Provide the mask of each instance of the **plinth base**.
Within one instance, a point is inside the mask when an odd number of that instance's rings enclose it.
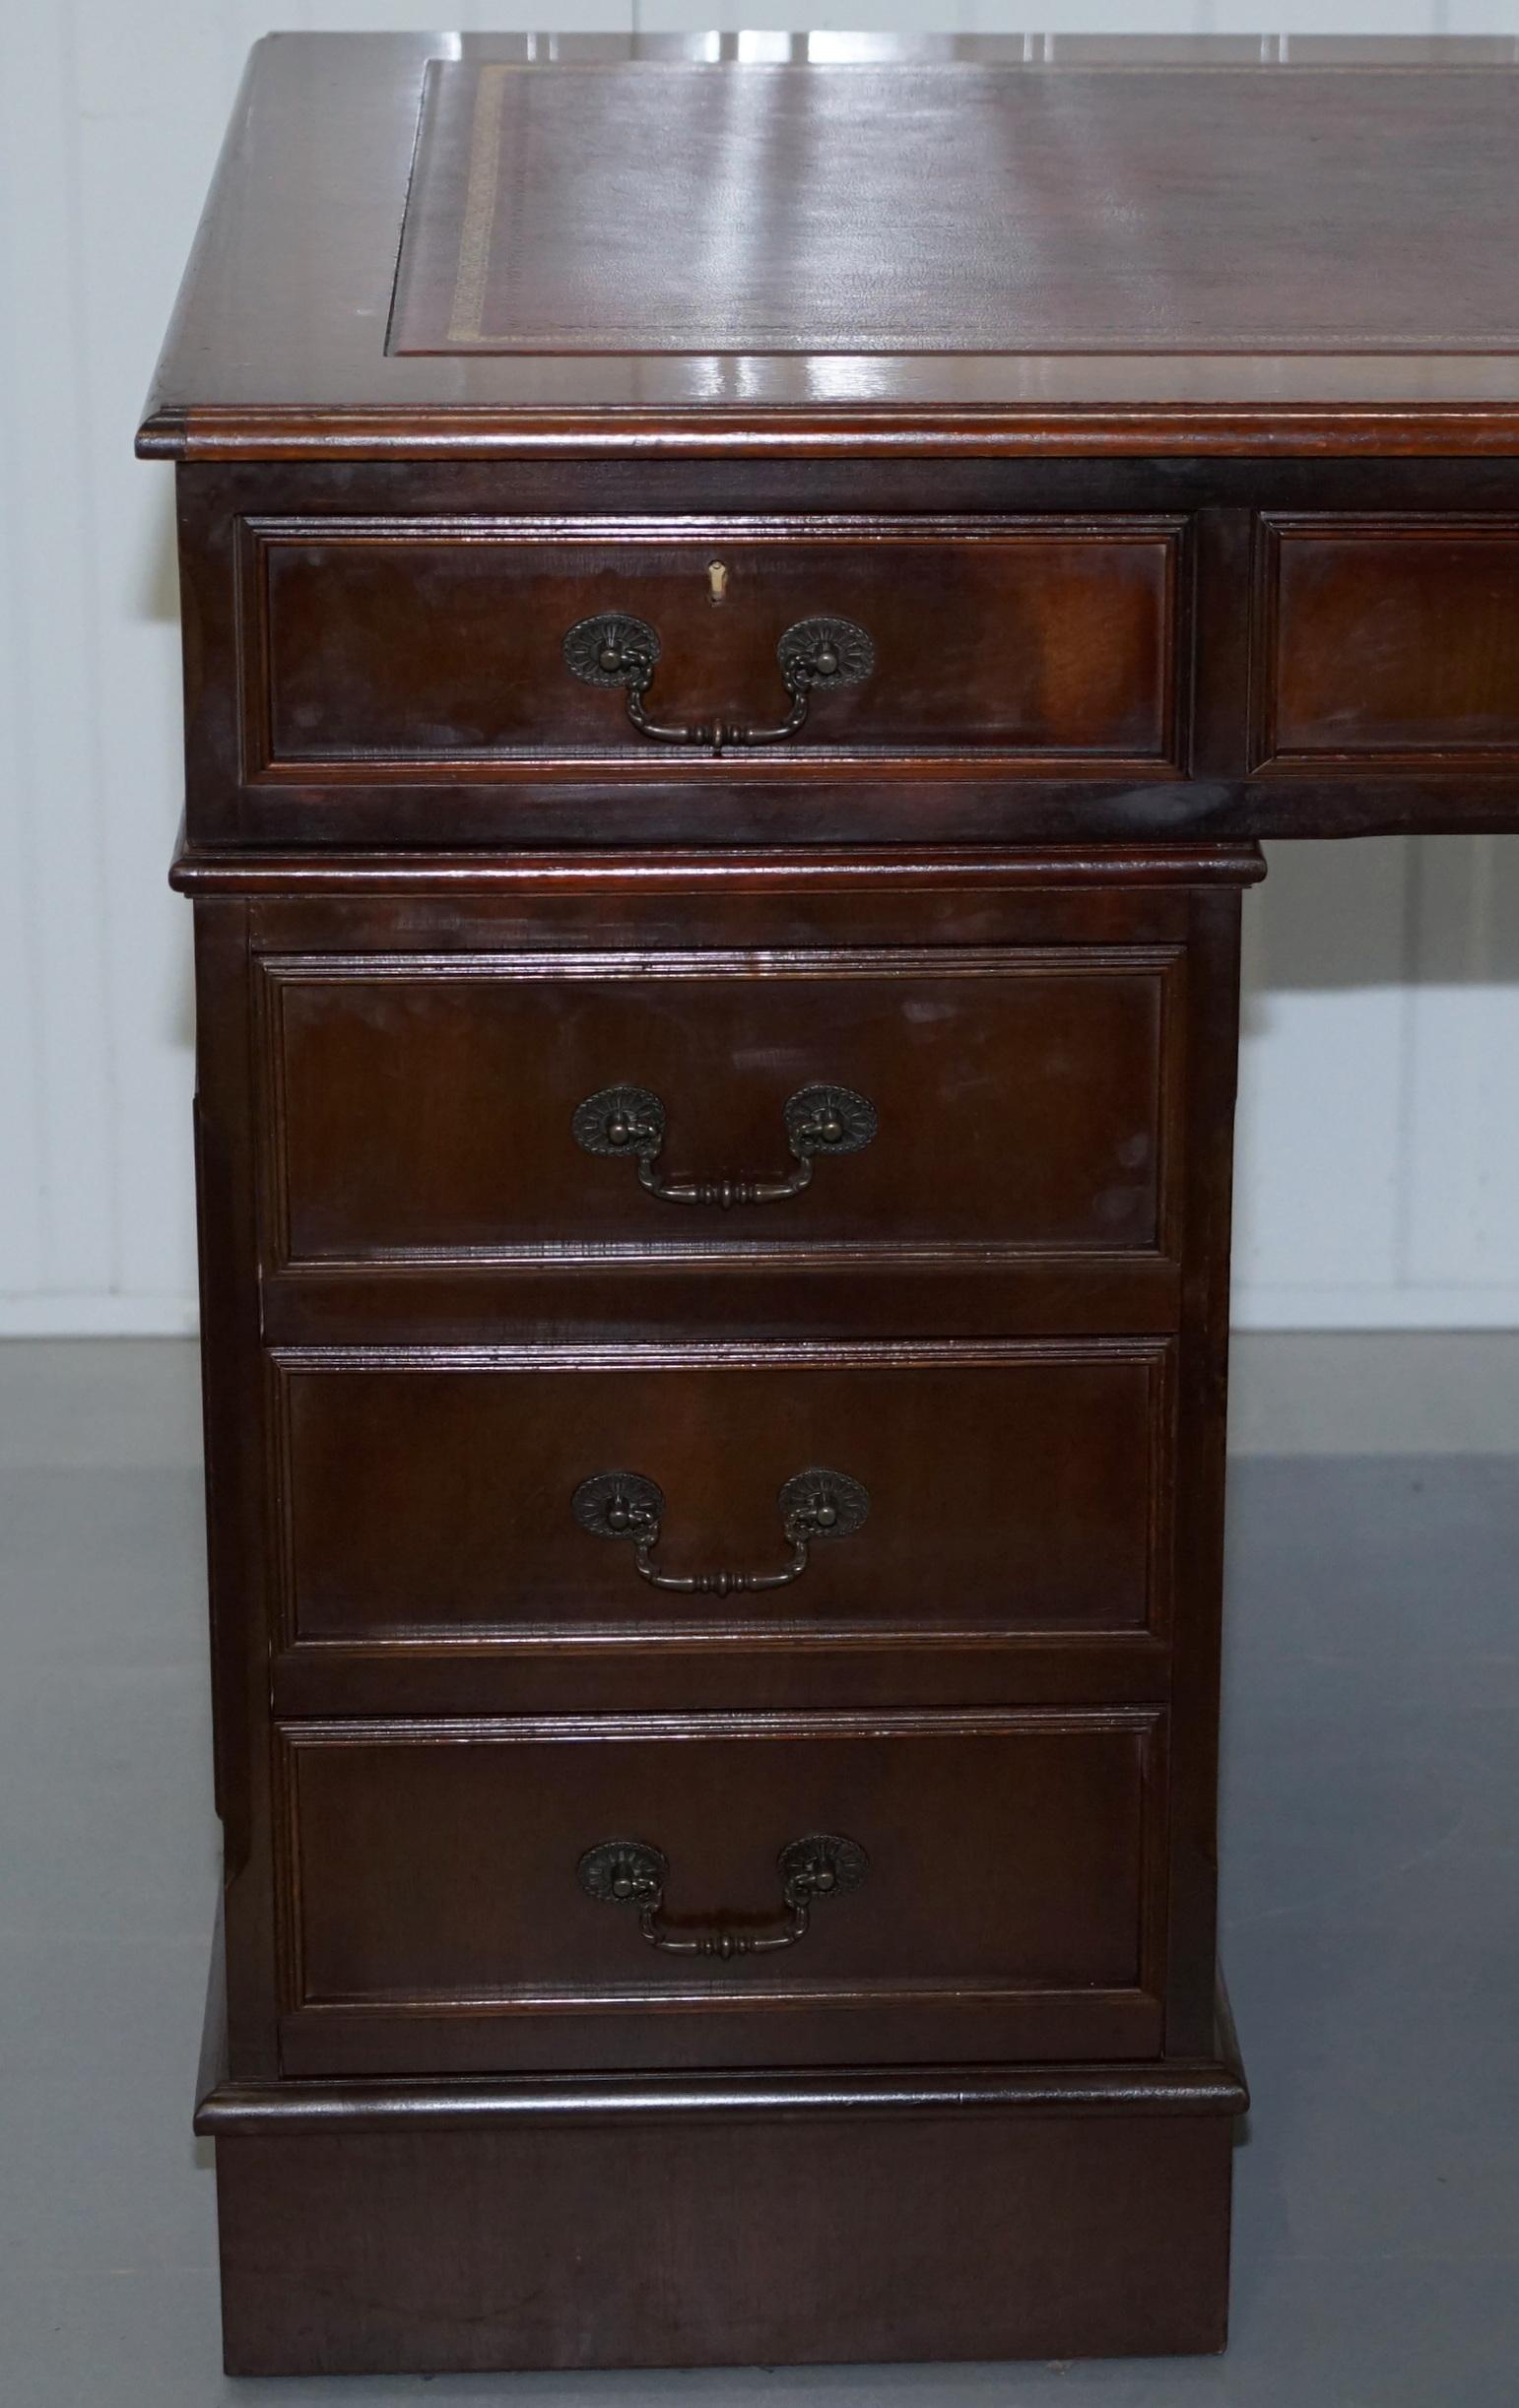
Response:
[[[1083,2067],[615,2086],[219,2085],[202,2108],[201,2126],[217,2133],[227,2368],[247,2375],[430,2372],[1196,2353],[1221,2350],[1225,2339],[1232,2117],[1245,2103],[1236,2065]]]

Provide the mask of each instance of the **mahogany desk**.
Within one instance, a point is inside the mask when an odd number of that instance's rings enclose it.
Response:
[[[530,64],[523,39],[277,36],[249,68],[139,442],[177,465],[185,628],[187,829],[173,877],[195,901],[200,1023],[198,1112],[216,1725],[226,1908],[197,2127],[217,2138],[229,2366],[270,2372],[1202,2351],[1224,2340],[1230,2131],[1246,2097],[1214,1957],[1217,1694],[1239,911],[1260,839],[1519,822],[1519,76],[1481,44],[1251,67],[1225,41],[1180,67],[1133,44],[1028,68],[1004,44],[907,45],[892,65],[705,65],[590,41]]]

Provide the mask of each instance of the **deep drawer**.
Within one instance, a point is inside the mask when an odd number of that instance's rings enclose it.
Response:
[[[959,520],[895,517],[691,521],[490,518],[261,518],[241,522],[244,763],[250,778],[312,784],[441,773],[538,778],[593,763],[659,773],[717,768],[715,729],[724,725],[729,765],[763,754],[767,774],[803,774],[821,758],[881,769],[930,756],[1019,768],[1164,773],[1179,765],[1184,743],[1184,520],[1164,515],[1088,519],[1055,515]],[[643,648],[652,676],[635,699],[648,721],[688,731],[684,742],[657,741],[632,724],[627,705],[633,679],[629,646]],[[796,659],[808,661],[805,719],[793,728]]]
[[[287,2069],[904,2061],[975,2055],[1150,2053],[1156,2045],[1163,1808],[1160,1716],[1129,1713],[664,1718],[595,1721],[285,1725],[279,1732]]]
[[[1174,1397],[1172,1341],[1137,1339],[407,1351],[352,1350],[277,1356],[274,1367],[287,1644],[299,1649],[494,1650],[632,1643],[685,1647],[707,1638],[793,1645],[800,1636],[1096,1635],[1163,1631],[1168,1601]]]
[[[268,1253],[276,1267],[469,1260],[605,1266],[610,1255],[762,1259],[820,1251],[1117,1254],[1171,1252],[1180,1155],[1182,953],[1172,947],[1074,946],[1070,948],[519,954],[267,957],[262,961]]]

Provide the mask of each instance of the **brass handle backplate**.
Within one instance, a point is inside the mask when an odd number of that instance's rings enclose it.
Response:
[[[876,1109],[866,1097],[846,1087],[824,1083],[803,1087],[789,1098],[782,1111],[794,1169],[775,1179],[671,1180],[658,1167],[666,1131],[666,1108],[657,1093],[637,1085],[620,1082],[585,1099],[574,1112],[570,1126],[576,1142],[592,1155],[624,1155],[635,1160],[640,1185],[653,1197],[677,1204],[726,1208],[778,1202],[798,1195],[811,1184],[816,1156],[860,1151],[873,1140],[879,1127]]]
[[[662,1851],[647,1843],[630,1840],[606,1840],[587,1850],[579,1859],[576,1876],[585,1895],[600,1902],[636,1907],[641,1937],[655,1948],[678,1955],[730,1958],[767,1953],[793,1946],[807,1935],[813,1906],[859,1888],[869,1869],[869,1857],[857,1842],[836,1834],[812,1834],[786,1844],[777,1856],[783,1903],[791,1920],[773,1933],[724,1923],[702,1932],[668,1925],[661,1920],[670,1862]]]
[[[868,1491],[850,1476],[815,1467],[789,1477],[778,1493],[777,1505],[791,1556],[787,1565],[768,1574],[725,1571],[682,1576],[662,1571],[653,1560],[661,1534],[666,1499],[655,1481],[639,1473],[607,1471],[581,1481],[570,1502],[576,1526],[590,1535],[631,1542],[637,1574],[654,1588],[690,1594],[726,1594],[768,1591],[791,1585],[807,1570],[813,1543],[849,1536],[863,1526],[871,1507]]]
[[[588,684],[624,689],[627,716],[640,735],[653,742],[702,748],[719,755],[728,748],[771,746],[786,742],[807,723],[813,694],[866,682],[875,670],[875,647],[869,634],[853,620],[823,616],[794,622],[780,637],[775,654],[790,706],[783,718],[769,726],[729,721],[663,723],[648,716],[646,699],[663,647],[656,629],[641,618],[623,613],[605,613],[578,621],[562,639],[562,657],[571,674]]]

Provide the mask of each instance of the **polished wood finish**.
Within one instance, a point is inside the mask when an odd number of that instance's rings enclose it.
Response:
[[[1519,468],[1511,463],[935,462],[758,462],[739,456],[708,462],[566,461],[183,468],[179,478],[183,591],[196,638],[187,696],[187,827],[202,846],[489,847],[1123,843],[1512,825],[1514,802],[1502,746],[1480,732],[1505,702],[1503,582],[1519,523]],[[642,608],[664,644],[652,694],[673,715],[773,716],[781,692],[775,643],[795,618],[845,609],[874,629],[879,667],[864,683],[824,694],[790,742],[725,752],[635,738],[619,692],[577,682],[560,651],[569,626],[612,606]],[[1330,657],[1373,732],[1396,669],[1406,728],[1398,741],[1336,752],[1318,715],[1283,766],[1269,723]],[[1434,670],[1464,613],[1486,670]],[[1439,629],[1420,594],[1423,561],[1446,614]],[[709,601],[712,562],[729,570],[723,603]]]
[[[206,895],[202,1032],[216,1075],[201,1091],[203,1193],[208,1231],[239,1230],[250,1189],[257,1220],[207,1294],[213,1384],[231,1383],[241,1417],[215,1511],[231,1518],[243,1483],[256,1526],[217,1586],[226,1812],[246,1843],[228,1893],[230,2022],[239,2071],[309,2071],[270,1986],[281,1891],[265,1731],[270,1675],[285,1716],[847,1710],[862,1703],[1155,1711],[1170,1694],[1172,1643],[1203,1695],[1173,1739],[1175,1819],[1201,1745],[1200,1832],[1211,1830],[1207,1691],[1218,1567],[1196,1511],[1178,1528],[1171,1496],[1213,1493],[1222,1322],[1210,1266],[1226,1194],[1239,883],[1259,873],[1248,853],[1131,857],[1127,881],[1090,860],[817,866],[770,894],[768,865],[643,864],[581,865],[557,901],[551,868],[500,863],[414,870],[424,889],[404,902],[351,862],[328,864],[340,894]],[[546,1241],[466,1264],[445,1251],[459,1155],[441,1135],[413,1154],[389,1105],[368,1150],[347,1114],[372,1103],[399,1063],[402,1092],[495,1141],[475,1072],[494,997],[583,991],[565,964],[602,976],[598,933],[636,975],[605,983],[608,1029],[648,973],[688,1045],[668,1058],[683,1078],[711,1047],[705,1092],[731,1099],[747,1069],[810,1044],[872,968],[890,1007],[860,1016],[885,1068],[929,1031],[916,1082],[881,1091],[888,1183],[861,1216],[772,1242],[718,1234],[707,1257],[664,1256],[660,1219],[627,1219],[611,1264],[594,1228],[566,1267]],[[670,1499],[664,1558],[675,1571],[774,1566],[779,1482],[817,1462],[864,1481],[872,1516],[777,1598],[671,1598],[639,1583],[629,1553],[577,1529],[568,1507],[578,1481],[601,1469],[644,1469]],[[304,1124],[332,1150],[334,1195],[422,1210],[412,1256],[360,1259],[352,1217],[335,1260],[290,1244],[286,1192],[267,1167],[302,1159],[268,1080],[269,999],[293,964],[323,1014],[335,995],[362,1039],[374,968],[377,1050],[330,1062]],[[999,1157],[958,1098],[976,1059],[973,1018],[948,1048],[931,1034],[966,993],[995,1015],[975,1097],[1030,1094],[1025,1141]],[[1190,1871],[1165,1910],[1181,2024],[1207,2025],[1214,1959],[1210,1889],[1189,1900]],[[658,1216],[626,1164],[582,1154],[567,1132],[580,1066],[555,1098],[566,1195],[608,1192]],[[1010,1187],[998,1224],[983,1201],[1010,1174],[1071,1199],[1075,1218],[1021,1248]],[[504,1121],[556,1043],[547,1021],[497,1045]],[[1155,1181],[1130,1253],[1100,1244],[1114,1173]],[[947,1193],[983,1197],[962,1265],[953,1216],[914,1235],[909,1197],[935,1195],[929,1166]],[[787,1294],[796,1337],[760,1342],[748,1334],[759,1293]],[[932,1330],[948,1285],[965,1337],[902,1336],[905,1299]],[[710,975],[671,981],[658,949],[675,924]],[[386,1013],[396,992],[421,1004],[424,1049],[411,1056]],[[795,1022],[766,1018],[770,988],[817,998]],[[911,1170],[913,1114],[938,1133],[933,1165]],[[719,1134],[768,1125],[778,1090],[767,1068],[763,1101]],[[488,1197],[525,1192],[499,1155]],[[1138,1108],[1153,1141],[1125,1172]],[[821,1166],[841,1176],[871,1160],[871,1149]],[[906,1158],[891,1165],[892,1097]],[[933,934],[902,962],[895,939]],[[563,1320],[543,1329],[546,1286]],[[993,1335],[1013,1316],[1030,1335]]]
[[[234,1375],[266,1482],[255,1542],[218,1597],[229,1823],[248,1839],[227,1896],[232,2065],[251,2078],[701,2062],[693,2016],[507,2006],[523,1920],[499,1875],[502,1839],[574,1797],[576,1822],[532,1858],[550,1923],[644,1980],[654,1955],[573,1887],[579,1850],[641,1821],[724,1913],[742,1908],[752,1859],[712,1860],[717,1821],[669,1823],[711,1726],[719,1765],[811,1766],[783,1796],[720,1769],[713,1789],[763,1830],[761,1869],[797,1822],[871,1829],[966,1861],[970,1882],[1043,1881],[1005,1915],[925,1907],[941,1962],[908,1935],[913,1994],[787,2012],[783,2040],[730,2008],[704,2061],[852,2062],[1205,2052],[1212,2014],[1212,1691],[1218,1571],[1206,1501],[1215,1494],[1222,1314],[1215,1265],[1226,1196],[1239,888],[1259,863],[1227,854],[1065,859],[813,864],[771,891],[773,863],[418,864],[405,901],[384,870],[338,859],[264,897],[257,859],[216,871],[199,910],[236,954],[206,953],[206,1043],[244,1050],[201,1100],[207,1225],[254,1147],[256,1227],[226,1275],[263,1329],[263,1376]],[[886,1147],[887,1185],[794,1237],[669,1241],[629,1167],[577,1149],[567,1111],[649,987],[677,1042],[658,1068],[717,1098],[722,1143],[766,1127],[821,1030],[863,1031],[883,1117],[874,1146],[819,1169],[841,1177]],[[641,1468],[667,1490],[669,1569],[774,1566],[779,1482],[816,1462],[864,1481],[872,1513],[785,1594],[693,1599],[646,1589],[626,1550],[580,1531],[568,1508],[578,1481],[601,1468]],[[803,1326],[843,1314],[882,1335],[757,1341],[747,1333],[757,1287],[790,1291],[804,1265]],[[958,1279],[971,1333],[959,1340],[900,1335],[905,1298]],[[1000,1927],[1017,1938],[1015,1993],[966,1976],[966,1941]],[[461,1177],[540,1217],[505,1229],[457,1221]],[[290,1202],[326,1192],[341,1211],[323,1246]],[[611,1782],[592,1831],[586,1775],[555,1776],[557,1747]],[[574,1196],[617,1197],[611,1264],[605,1223],[573,1224]],[[1101,1209],[1117,1174],[1149,1199],[1138,1218]],[[564,1326],[535,1337],[546,1282],[563,1293]],[[519,1101],[523,1077],[555,1087],[540,1129]],[[485,1714],[540,1717],[518,1752]],[[627,1336],[591,1332],[615,1284]],[[637,1776],[624,1785],[611,1715],[622,1713]],[[546,995],[566,999],[547,1018],[495,1020]],[[1024,1142],[987,1142],[1020,1097]],[[698,1716],[660,1756],[661,1716]],[[558,1069],[559,1023],[591,1052]],[[270,1676],[283,1720],[272,1759],[265,1725]],[[524,1202],[560,1147],[549,1205]],[[1001,1338],[1010,1294],[1033,1334]],[[536,1141],[493,1156],[496,1123]]]
[[[199,1172],[224,1963],[219,1956],[199,2126],[220,2150],[228,2362],[239,2372],[384,2372],[1222,2346],[1225,2309],[1229,2123],[1245,2095],[1216,1989],[1219,1683],[1233,1108],[1241,891],[1262,873],[1254,837],[1519,824],[1519,328],[1506,230],[1516,197],[1509,48],[907,45],[894,68],[630,63],[624,43],[561,43],[544,67],[513,37],[274,37],[249,71],[140,443],[176,458],[186,633],[186,839],[175,882],[195,899]],[[633,731],[618,690],[577,682],[562,657],[575,621],[617,608],[655,625],[660,718],[769,720],[780,698],[776,642],[795,619],[843,616],[875,647],[862,683],[822,692],[792,741],[720,750]],[[793,1169],[788,1098],[825,1081],[867,1098],[875,1133],[769,1203],[679,1204],[585,1149],[576,1108],[610,1084],[655,1091],[666,1116],[661,1175],[715,1188]],[[786,1950],[693,1956],[653,1947],[634,1908],[586,1895],[583,1853],[605,1839],[657,1846],[669,1858],[655,1930],[777,1937],[778,1850],[819,1832],[853,1840],[870,1860]],[[849,1475],[869,1511],[849,1534],[816,1535],[785,1585],[779,1489],[794,1472]],[[581,1482],[638,1472],[664,1492],[645,1579],[627,1538],[575,1519]]]
[[[739,71],[766,100],[767,145],[750,162],[738,133],[721,179],[726,226],[748,229],[743,253],[726,239],[703,277],[686,228],[673,246],[645,245],[640,277],[680,277],[693,352],[650,351],[615,293],[612,324],[578,333],[604,349],[570,354],[537,307],[533,352],[411,356],[384,348],[426,74],[446,49],[467,76],[494,62],[563,85],[631,55],[627,37],[554,48],[556,66],[530,65],[526,36],[274,36],[254,53],[144,423],[145,449],[185,459],[478,458],[520,451],[885,453],[1512,453],[1519,442],[1519,368],[1506,248],[1514,202],[1512,45],[1293,45],[1290,64],[1261,64],[1259,43],[1083,49],[1057,41],[1052,67],[1025,65],[1022,38],[905,45],[899,83],[858,67]],[[900,223],[931,235],[924,268],[949,255],[957,317],[925,272],[910,289],[928,307],[929,349],[880,349],[910,313],[894,301],[872,324],[834,263],[867,243],[871,285],[889,260],[900,279],[913,245],[878,237]],[[611,152],[626,190],[642,189],[655,169],[676,201],[692,189],[685,156],[645,131],[661,74],[642,35]],[[627,261],[657,202],[574,219],[577,275],[594,276],[593,248]],[[975,115],[976,138],[944,133],[925,176],[896,96],[912,90],[912,117]],[[723,306],[733,268],[764,291],[767,320],[755,336]],[[1033,129],[1032,165],[1010,164],[1002,130],[1012,109]],[[538,222],[557,223],[553,168],[534,158]],[[446,252],[458,203],[444,181],[435,232]],[[839,194],[838,207],[810,214],[795,196]],[[1007,242],[1010,207],[1039,238]],[[731,67],[700,70],[714,101]],[[821,314],[790,315],[791,290]],[[595,172],[590,144],[569,173]]]
[[[1136,2063],[974,2066],[791,2074],[313,2081],[275,2087],[230,2078],[215,1998],[207,2026],[196,2129],[216,2137],[228,2365],[235,2375],[712,2362],[734,2353],[806,2362],[840,2352],[862,2359],[1221,2349],[1225,2333],[1231,2121],[1248,2104],[1222,1995],[1206,2057]],[[649,2233],[660,2234],[659,2281],[650,2281]],[[903,2195],[928,2208],[903,2218]]]
[[[1342,773],[1437,761],[1442,770],[1519,770],[1519,517],[1425,513],[1386,516],[1268,515],[1261,526],[1258,613],[1260,717],[1255,742],[1258,767],[1294,773],[1333,762]]]
[[[196,2134],[214,2138],[327,2132],[359,2137],[404,2128],[417,2133],[485,2128],[507,2133],[548,2126],[628,2125],[656,2117],[667,2126],[722,2117],[741,2129],[756,2118],[815,2111],[920,2115],[956,2109],[1043,2115],[1080,2112],[1154,2117],[1240,2115],[1250,2107],[1228,2001],[1221,1982],[1204,2055],[1108,2062],[1024,2062],[716,2073],[693,2071],[582,2077],[551,2074],[485,2075],[440,2082],[429,2078],[347,2076],[277,2085],[229,2073],[220,1960],[215,1951],[197,2082]]]
[[[248,2375],[811,2362],[1215,2352],[1224,2345],[1230,2125],[1222,2115],[1101,2115],[1081,2104],[1072,2112],[836,2118],[826,2114],[678,2128],[412,2131],[402,2123],[375,2137],[315,2133],[219,2139],[217,2151],[228,2370]]]
[[[907,948],[420,953],[261,957],[273,1268],[386,1262],[590,1262],[615,1247],[633,1259],[861,1250],[947,1249],[1078,1255],[1173,1251],[1182,1045],[1179,947]],[[686,1183],[779,1177],[791,1167],[783,1109],[792,1094],[818,1082],[859,1091],[880,1116],[878,1134],[857,1152],[817,1158],[810,1186],[794,1198],[719,1208],[671,1204],[641,1189],[632,1160],[586,1154],[571,1136],[576,1107],[621,1080],[657,1093],[668,1114],[660,1169]]]
[[[1163,1977],[1163,1719],[1154,1708],[1080,1713],[675,1719],[407,1724],[322,1723],[281,1726],[280,1888],[285,1936],[282,2061],[293,2074],[941,2062],[962,2058],[1141,2058],[1157,2049]],[[586,1898],[574,1875],[581,1854],[603,1840],[639,1838],[670,1858],[666,1920],[677,1937],[726,1927],[760,1937],[785,1924],[775,1856],[790,1840],[836,1830],[863,1847],[871,1867],[860,1890],[820,1905],[795,1949],[721,1962],[666,1954],[641,1939],[636,1911]]]
[[[892,940],[953,928],[968,902],[979,934],[1062,936],[1073,929],[1115,930],[1146,940],[1184,928],[1190,890],[1260,883],[1266,867],[1254,843],[1077,845],[983,850],[943,845],[904,854],[889,847],[727,848],[713,857],[650,846],[623,852],[576,848],[544,851],[432,848],[429,852],[215,850],[183,841],[169,869],[169,884],[192,898],[257,897],[252,932],[264,947],[297,941],[299,932],[330,928],[387,950],[378,931],[387,905],[431,896],[466,914],[461,928],[484,926],[487,906],[495,935],[551,927],[581,941],[635,899],[642,911],[675,906],[681,926],[732,930],[742,925],[752,896],[805,903],[809,914],[841,913],[836,925]],[[678,922],[657,917],[649,924],[663,942]],[[325,899],[342,907],[331,921],[312,909]]]
[[[1168,1498],[1173,1446],[1174,1347],[1168,1339],[1100,1339],[602,1348],[333,1350],[275,1358],[289,1570],[288,1640],[295,1647],[512,1648],[552,1640],[671,1642],[739,1637],[782,1646],[800,1639],[1164,1631],[1171,1579]],[[637,1578],[629,1547],[587,1537],[568,1508],[579,1482],[600,1471],[627,1467],[655,1479],[668,1500],[658,1564],[676,1578],[723,1569],[766,1573],[787,1560],[775,1500],[785,1479],[817,1464],[848,1473],[869,1491],[870,1517],[848,1539],[819,1544],[794,1588],[726,1599],[655,1592]]]
[[[1519,310],[1505,253],[1519,185],[1511,153],[1515,81],[1428,67],[1419,78],[1369,68],[1354,80],[1298,70],[1214,69],[1203,106],[1188,73],[1029,72],[1024,65],[752,65],[743,80],[743,140],[733,140],[731,80],[707,67],[580,66],[556,75],[471,57],[432,60],[425,77],[387,351],[396,354],[888,356],[929,355],[948,381],[958,356],[1281,354],[1347,359],[1358,354],[1504,355],[1519,350]],[[553,163],[576,155],[576,210],[564,211]],[[1136,249],[1122,229],[1142,200],[1146,242]],[[718,277],[694,278],[691,261],[720,254]]]
[[[251,777],[401,774],[409,763],[545,767],[543,757],[616,758],[619,768],[672,760],[628,725],[621,691],[585,684],[565,668],[562,639],[584,618],[628,612],[653,626],[662,646],[650,710],[677,723],[732,719],[763,726],[785,708],[775,648],[786,627],[822,614],[865,623],[875,654],[868,679],[818,698],[791,749],[912,758],[944,748],[1001,761],[1174,767],[1186,737],[1180,714],[1185,522],[1169,519],[922,521],[880,516],[818,533],[814,520],[584,522],[249,519],[241,521],[246,758]]]

